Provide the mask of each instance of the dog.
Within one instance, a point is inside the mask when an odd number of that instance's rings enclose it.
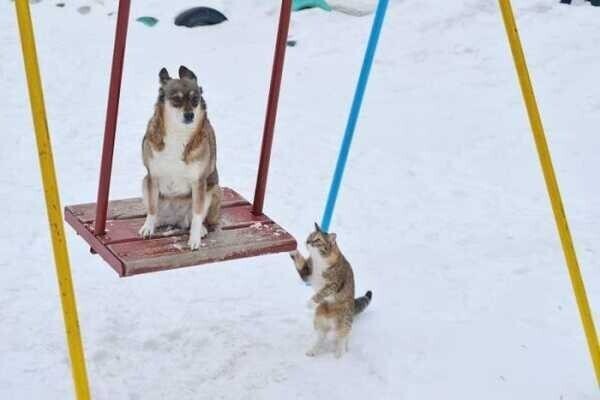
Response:
[[[206,104],[195,74],[182,65],[179,69],[179,79],[171,78],[166,68],[162,68],[159,73],[159,95],[154,107],[154,113],[149,121],[142,143],[142,159],[147,172],[143,180],[143,199],[147,214],[145,221],[138,233],[144,238],[150,238],[160,226],[171,225],[190,230],[188,244],[191,250],[198,250],[201,245],[201,239],[208,234],[207,228],[218,224],[222,196],[216,164],[216,140],[214,130],[208,118]]]

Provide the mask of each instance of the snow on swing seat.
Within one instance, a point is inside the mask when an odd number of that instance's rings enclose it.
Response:
[[[296,250],[296,241],[288,232],[265,215],[253,215],[251,204],[234,190],[224,187],[220,222],[202,241],[201,249],[192,252],[187,245],[189,235],[187,230],[165,227],[158,230],[155,235],[148,239],[142,239],[137,232],[144,222],[146,212],[140,197],[113,201],[109,202],[105,234],[95,236],[94,231],[96,204],[90,203],[65,207],[65,219],[90,246],[92,250],[100,255],[120,276],[127,276],[229,260]]]

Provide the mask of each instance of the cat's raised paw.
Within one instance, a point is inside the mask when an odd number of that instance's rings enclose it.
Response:
[[[307,302],[306,305],[307,308],[311,310],[315,309],[318,305],[311,297]]]

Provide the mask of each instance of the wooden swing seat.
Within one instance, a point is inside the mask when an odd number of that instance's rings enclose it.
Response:
[[[163,227],[150,239],[142,239],[137,232],[144,222],[146,212],[141,198],[134,198],[109,201],[105,233],[101,235],[94,235],[96,204],[92,203],[69,206],[65,207],[65,219],[90,246],[93,252],[97,253],[122,277],[177,268],[288,251],[296,250],[296,241],[290,234],[265,215],[253,215],[251,204],[234,190],[224,187],[220,222],[203,240],[200,250],[191,251],[187,244],[189,231],[170,227]]]
[[[264,214],[263,209],[283,68],[284,59],[291,15],[292,0],[282,0],[271,75],[253,205],[231,189],[224,188],[220,222],[204,239],[200,249],[191,252],[188,245],[189,230],[166,228],[160,230],[152,237],[145,240],[137,234],[145,219],[145,208],[140,198],[109,201],[109,192],[112,169],[127,32],[131,0],[120,0],[118,11],[105,126],[96,203],[67,206],[65,210],[65,219],[89,245],[92,251],[99,254],[120,276],[126,276],[228,260],[294,250],[297,244],[292,236]]]

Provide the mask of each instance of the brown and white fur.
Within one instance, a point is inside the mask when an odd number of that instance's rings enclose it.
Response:
[[[205,223],[210,226],[218,223],[222,193],[219,185],[216,164],[216,141],[214,131],[207,116],[206,105],[202,95],[202,88],[198,85],[196,75],[183,65],[179,69],[179,79],[172,79],[165,68],[161,69],[159,76],[160,85],[158,99],[154,108],[154,113],[148,124],[146,133],[142,142],[142,159],[148,173],[143,180],[143,198],[147,213],[146,221],[139,231],[140,236],[147,238],[154,234],[157,227],[167,225],[179,226],[184,229],[190,228],[189,246],[193,251],[200,247],[202,238],[208,233]]]
[[[323,232],[315,222],[315,231],[308,236],[306,243],[309,254],[309,258],[305,258],[297,251],[290,253],[298,272],[303,280],[313,286],[315,293],[309,300],[308,304],[311,308],[316,307],[314,319],[314,326],[318,336],[316,343],[306,354],[310,356],[315,356],[321,351],[328,333],[333,332],[335,336],[335,356],[340,357],[348,348],[348,339],[352,326],[354,316],[363,311],[371,301],[372,295],[370,290],[361,298],[354,299],[355,292],[353,272],[350,264],[341,252],[336,241],[336,234]]]

